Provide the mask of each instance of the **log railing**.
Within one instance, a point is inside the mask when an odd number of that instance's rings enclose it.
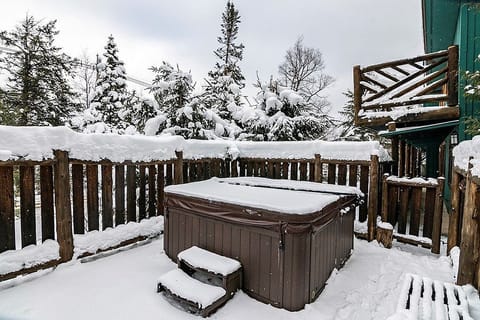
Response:
[[[433,103],[438,105],[457,106],[458,102],[458,47],[452,46],[446,50],[428,54],[414,58],[398,60],[364,67],[354,66],[353,70],[354,88],[354,101],[355,121],[356,125],[371,125],[376,122],[362,117],[362,113],[369,112],[381,112],[390,111],[395,107]]]
[[[383,222],[388,222],[397,229],[393,236],[399,241],[431,248],[432,253],[440,254],[440,243],[442,219],[443,207],[443,200],[444,178],[440,177],[436,179],[423,180],[422,178],[400,178],[386,174],[383,178],[383,183],[382,208],[381,213]]]
[[[457,284],[461,285],[468,284],[472,284],[478,289],[480,289],[480,224],[478,211],[480,213],[480,179],[471,173],[470,168],[466,171],[455,166],[452,175],[452,204],[449,222],[448,249],[448,253],[455,246],[460,247],[460,253],[457,280]]]

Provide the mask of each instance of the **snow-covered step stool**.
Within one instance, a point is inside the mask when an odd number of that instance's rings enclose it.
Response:
[[[157,292],[163,292],[168,300],[189,312],[206,317],[215,311],[229,300],[242,285],[242,268],[240,263],[236,260],[216,254],[206,250],[194,246],[181,252],[177,255],[178,261],[178,269],[175,269],[165,274],[158,279]]]
[[[480,316],[480,302],[477,291],[471,286],[460,286],[450,283],[445,283],[425,277],[411,274],[407,274],[404,280],[397,308],[397,313],[389,318],[389,320],[404,319],[461,320],[473,320]]]
[[[202,282],[222,287],[226,290],[226,294],[230,297],[234,295],[236,291],[240,289],[242,285],[242,268],[240,262],[234,259],[219,255],[196,246],[191,247],[177,254],[178,262],[178,267],[192,277]]]
[[[158,280],[157,292],[163,292],[169,302],[182,308],[191,313],[197,314],[206,317],[212,313],[226,302],[226,290],[217,286],[206,284],[190,277],[188,274],[179,269],[174,269],[161,276]]]

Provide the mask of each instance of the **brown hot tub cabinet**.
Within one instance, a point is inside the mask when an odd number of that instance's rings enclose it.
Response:
[[[237,259],[243,265],[243,290],[257,300],[292,311],[300,310],[306,304],[314,301],[323,289],[332,269],[341,267],[348,258],[353,248],[353,234],[354,208],[361,199],[355,188],[332,186],[306,182],[270,180],[263,178],[243,178],[215,179],[211,180],[167,187],[165,191],[165,221],[164,250],[174,262],[179,252],[194,245],[221,255]],[[297,207],[294,214],[288,213],[293,207]],[[315,210],[315,203],[319,204]]]

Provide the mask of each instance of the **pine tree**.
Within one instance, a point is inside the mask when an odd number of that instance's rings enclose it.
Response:
[[[127,97],[126,78],[126,73],[123,62],[119,59],[117,46],[112,35],[110,35],[104,53],[105,62],[97,58],[96,71],[97,69],[97,77],[94,97],[91,104],[92,113],[96,117],[95,121],[104,123],[106,127],[112,129],[106,131],[116,131],[125,129],[126,125],[122,120],[120,116],[122,109],[124,108]]]
[[[272,78],[268,84],[258,82],[257,86],[261,89],[257,97],[258,104],[257,108],[264,112],[264,117],[260,114],[244,126],[247,133],[253,135],[255,140],[259,140],[259,134],[264,134],[264,140],[277,141],[287,141],[312,140],[322,138],[325,134],[327,129],[330,125],[329,119],[316,116],[311,104],[309,104],[296,92],[290,89],[280,86],[278,82]]]
[[[214,52],[217,59],[214,70],[210,71],[206,80],[205,94],[203,99],[208,108],[210,108],[222,118],[226,120],[232,120],[232,114],[235,110],[235,107],[241,106],[241,90],[245,87],[244,83],[245,79],[240,69],[239,64],[243,57],[243,53],[244,45],[236,43],[240,21],[240,17],[238,11],[232,2],[228,1],[225,10],[222,15],[221,31],[222,35],[216,39],[220,45]]]
[[[72,73],[72,59],[61,52],[61,48],[55,46],[54,41],[59,32],[56,29],[56,21],[51,21],[44,24],[27,15],[20,25],[16,26],[14,30],[0,32],[0,41],[14,51],[0,58],[0,69],[6,73],[7,77],[6,87],[2,92],[5,112],[10,115],[15,114],[15,120],[13,124],[20,125],[63,125],[80,106],[74,102],[75,95],[69,83]]]
[[[153,101],[140,97],[134,89],[128,95],[125,101],[125,107],[121,111],[120,116],[122,120],[137,132],[143,132],[144,130],[146,121],[151,118],[157,116],[157,110],[154,105]]]
[[[188,139],[206,139],[207,135],[206,131],[212,126],[212,122],[206,119],[206,109],[202,102],[196,98],[192,98],[192,93],[194,86],[191,75],[192,74],[184,72],[177,67],[176,69],[167,62],[163,62],[161,66],[151,68],[155,75],[150,91],[154,96],[161,114],[157,119],[162,119],[162,121],[156,121],[156,129],[149,128],[149,132],[178,134]]]
[[[379,140],[379,137],[376,131],[371,129],[367,127],[361,127],[355,126],[354,121],[354,114],[353,93],[351,90],[347,90],[347,91],[343,93],[348,99],[342,110],[338,112],[341,116],[342,120],[339,124],[339,128],[341,129],[340,138],[344,140],[361,141]]]

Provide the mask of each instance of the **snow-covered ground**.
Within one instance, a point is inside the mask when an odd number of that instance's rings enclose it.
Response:
[[[75,261],[60,266],[52,272],[46,271],[18,279],[0,283],[0,319],[138,319],[200,319],[171,306],[156,290],[156,281],[159,276],[177,267],[163,252],[163,236],[151,243],[96,260],[85,263]],[[339,319],[361,320],[376,319],[386,319],[395,312],[404,274],[412,273],[442,281],[453,281],[453,269],[449,257],[432,255],[428,250],[397,244],[390,250],[382,248],[375,242],[369,243],[362,240],[355,240],[355,251],[342,270],[331,276],[325,289],[317,300],[300,312],[290,312],[261,303],[240,292],[222,308],[213,315],[211,319]]]

